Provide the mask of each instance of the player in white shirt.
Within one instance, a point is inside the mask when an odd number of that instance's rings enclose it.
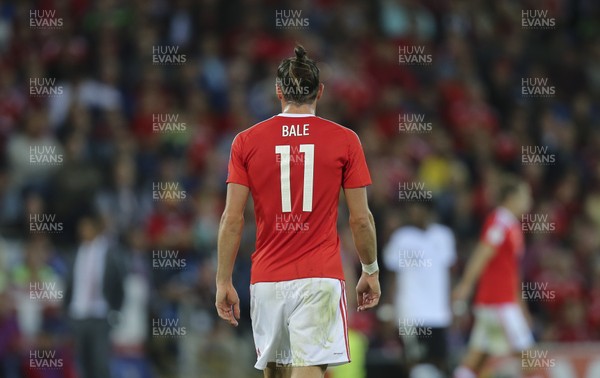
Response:
[[[387,269],[395,273],[395,304],[400,334],[410,354],[406,356],[410,364],[417,363],[411,370],[411,377],[416,376],[417,371],[437,369],[440,377],[447,375],[447,343],[446,328],[452,323],[452,314],[450,306],[450,269],[456,260],[455,241],[452,231],[446,226],[432,222],[432,215],[427,202],[414,202],[409,205],[409,224],[398,229],[393,233],[384,251],[384,261]]]

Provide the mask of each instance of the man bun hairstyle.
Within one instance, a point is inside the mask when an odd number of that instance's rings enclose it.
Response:
[[[296,45],[294,49],[294,52],[296,56],[296,60],[302,61],[303,60],[306,58],[306,51],[302,45]]]
[[[319,77],[319,70],[314,61],[308,58],[307,53],[303,46],[297,44],[294,50],[295,57],[286,58],[280,64],[277,70],[277,77],[276,82],[282,93],[285,100],[292,103],[299,104],[304,104],[313,102],[316,98],[320,84]]]

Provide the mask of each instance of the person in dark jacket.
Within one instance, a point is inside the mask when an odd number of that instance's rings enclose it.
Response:
[[[66,284],[65,301],[66,310],[71,322],[80,371],[83,378],[110,378],[110,328],[118,316],[118,312],[122,307],[124,295],[124,268],[117,249],[110,242],[104,233],[104,228],[100,217],[95,214],[86,214],[77,221],[77,228],[79,243],[69,270]]]

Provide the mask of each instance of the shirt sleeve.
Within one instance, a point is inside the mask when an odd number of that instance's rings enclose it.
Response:
[[[394,272],[398,272],[400,267],[399,260],[399,248],[398,246],[400,237],[399,237],[398,233],[394,233],[385,247],[383,252],[383,256],[384,264],[387,270]]]
[[[504,240],[506,235],[506,229],[500,224],[496,222],[492,222],[489,227],[487,227],[482,236],[481,240],[486,243],[494,247],[498,247]]]
[[[444,247],[443,249],[445,253],[444,262],[448,268],[452,266],[456,261],[456,239],[454,238],[454,234],[451,229],[445,226],[441,226],[440,230],[442,231],[442,242]]]
[[[348,149],[348,157],[344,167],[342,183],[342,188],[357,188],[367,186],[372,183],[365,157],[359,138],[353,131],[349,131],[348,136],[348,140],[349,144]]]
[[[234,183],[242,185],[249,187],[249,184],[247,168],[243,151],[243,138],[238,134],[233,140],[231,149],[230,153],[230,157],[228,165],[228,175],[226,183]]]
[[[445,229],[447,246],[448,253],[447,266],[450,267],[455,264],[457,256],[456,249],[456,241],[453,232],[448,228]]]

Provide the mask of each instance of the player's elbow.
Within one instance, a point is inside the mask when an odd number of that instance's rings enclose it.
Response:
[[[358,215],[351,215],[349,219],[349,224],[351,228],[354,232],[369,229],[372,227],[372,216],[370,212],[366,212]]]

